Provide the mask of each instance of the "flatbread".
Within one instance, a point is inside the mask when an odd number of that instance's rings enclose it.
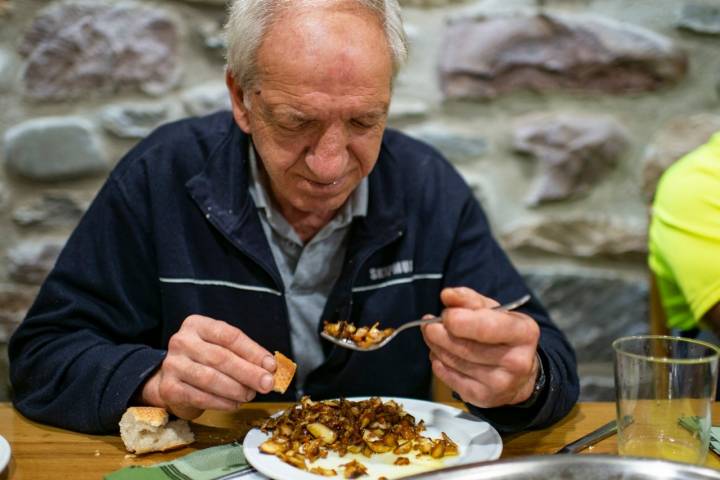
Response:
[[[274,354],[276,362],[276,371],[274,375],[274,384],[273,391],[281,393],[285,392],[291,383],[295,373],[297,366],[293,361],[278,351],[275,351]]]

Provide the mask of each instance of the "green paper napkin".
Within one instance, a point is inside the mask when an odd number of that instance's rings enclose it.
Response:
[[[716,454],[720,455],[720,426],[713,426],[711,428],[710,447]]]
[[[709,446],[712,451],[719,455],[720,455],[720,426],[711,426],[710,431],[710,442]],[[694,416],[692,417],[684,417],[679,420],[679,422],[683,427],[692,432],[699,430],[700,424],[699,425],[700,420],[699,417]]]
[[[235,478],[248,478],[253,474],[264,479],[247,462],[243,453],[242,445],[238,442],[200,450],[171,461],[159,463],[148,466],[131,466],[120,469],[105,476],[105,480],[215,480]]]

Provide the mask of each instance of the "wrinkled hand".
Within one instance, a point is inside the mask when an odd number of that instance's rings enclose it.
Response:
[[[499,303],[468,288],[445,288],[441,293],[441,300],[446,307],[441,314],[442,322],[422,327],[423,336],[431,351],[430,357],[434,374],[455,391],[464,401],[482,408],[486,408],[519,403],[529,398],[533,391],[539,366],[536,354],[540,331],[536,322],[530,317],[522,313],[490,310]]]
[[[258,392],[267,394],[273,387],[273,373],[276,367],[273,355],[244,334],[241,330],[222,321],[198,315],[191,315],[184,320],[179,331],[170,338],[166,357],[161,366],[145,383],[140,394],[140,401],[146,405],[164,407],[179,417],[189,419],[199,416],[205,409],[236,410],[241,403],[251,401]]]

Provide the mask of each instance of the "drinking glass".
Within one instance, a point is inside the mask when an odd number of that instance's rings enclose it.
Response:
[[[706,342],[676,337],[647,335],[618,338],[612,345],[615,352],[615,382],[618,429],[618,451],[620,455],[658,458],[694,464],[704,464],[708,450],[711,422],[711,407],[715,397],[720,349],[716,346]]]

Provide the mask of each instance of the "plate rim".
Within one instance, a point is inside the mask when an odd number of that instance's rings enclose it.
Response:
[[[11,456],[11,452],[12,450],[10,444],[4,436],[0,434],[0,473],[4,472],[9,464]]]
[[[339,398],[344,398],[350,401],[357,401],[366,400],[374,397],[378,397],[384,402],[393,400],[404,405],[403,401],[417,402],[421,404],[441,408],[454,413],[465,413],[471,415],[467,412],[459,408],[440,402],[429,400],[406,397],[374,395],[370,396],[337,397],[325,400],[335,400]],[[481,418],[475,417],[477,421],[486,425],[489,433],[493,436],[497,447],[490,457],[484,460],[472,460],[475,461],[491,461],[499,459],[504,449],[504,444],[502,437],[492,424]],[[256,452],[252,452],[248,455],[250,449],[257,450],[257,447],[250,447],[246,446],[246,441],[251,432],[260,430],[257,426],[248,431],[243,441],[243,452],[249,464],[259,472],[264,475],[270,478],[275,478],[273,475],[277,476],[277,471],[268,472],[263,463],[260,468],[252,463],[249,458],[257,457]],[[278,467],[292,469],[292,473],[288,472],[291,477],[284,475],[283,478],[291,478],[301,480],[317,480],[318,476],[288,465],[277,459],[282,464]],[[286,410],[280,410],[271,416],[277,416]],[[450,467],[462,465],[454,462]],[[414,415],[413,411],[409,413]]]

